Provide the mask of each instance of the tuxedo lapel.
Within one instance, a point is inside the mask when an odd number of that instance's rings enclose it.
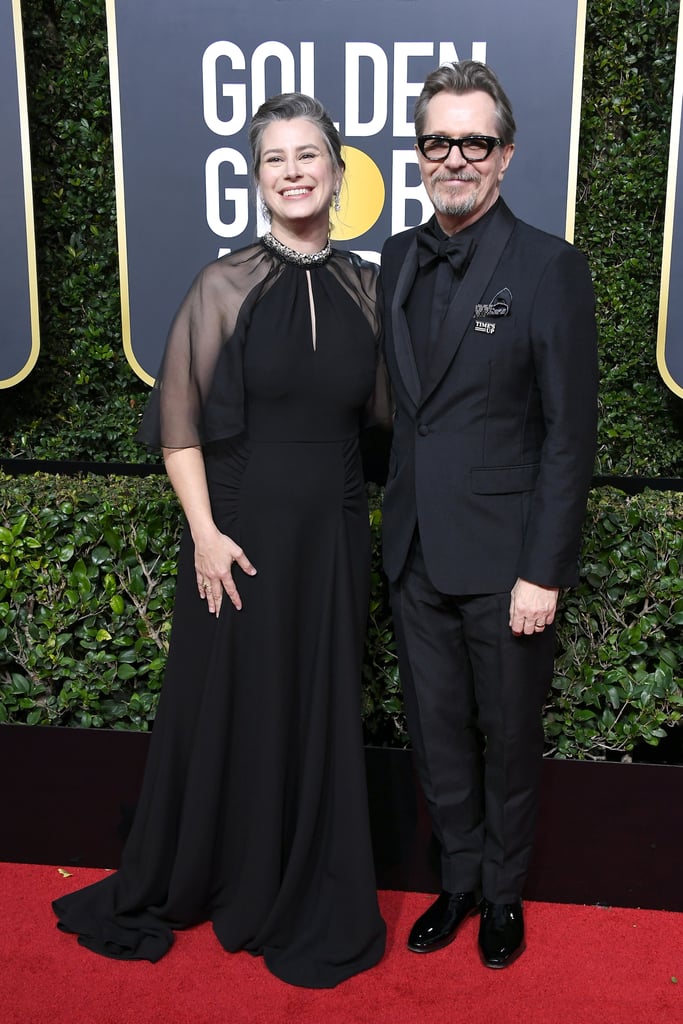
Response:
[[[397,365],[407,391],[416,407],[419,403],[422,386],[419,376],[404,306],[414,281],[418,266],[416,241],[413,235],[399,272],[392,300],[391,312],[394,346]]]
[[[479,241],[473,258],[465,274],[447,313],[431,358],[429,378],[422,392],[423,402],[429,397],[445,374],[457,351],[474,314],[474,309],[494,272],[515,225],[515,218],[502,199],[483,236]]]

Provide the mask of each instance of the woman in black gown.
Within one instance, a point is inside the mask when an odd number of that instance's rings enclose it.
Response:
[[[374,401],[377,355],[374,266],[329,246],[329,207],[339,191],[344,167],[338,133],[319,102],[300,94],[285,94],[263,103],[249,127],[255,177],[271,218],[271,231],[255,244],[217,260],[199,273],[173,322],[160,374],[140,431],[141,440],[162,445],[167,471],[185,513],[170,652],[139,805],[118,873],[54,902],[60,926],[97,953],[121,959],[158,960],[173,943],[173,930],[210,919],[224,949],[260,954],[273,974],[293,984],[324,989],[376,964],[383,954],[386,931],[378,909],[369,832],[360,715],[360,671],[368,601],[369,527],[358,445],[359,425]]]

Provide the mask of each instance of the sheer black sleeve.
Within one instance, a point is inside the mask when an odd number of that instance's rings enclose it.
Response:
[[[239,435],[244,429],[243,359],[244,339],[251,309],[263,291],[282,271],[282,265],[259,244],[221,258],[203,269],[192,284],[172,323],[160,370],[138,431],[137,440],[150,447],[181,448],[199,446]]]

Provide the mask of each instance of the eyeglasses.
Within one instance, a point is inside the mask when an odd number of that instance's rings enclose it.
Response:
[[[417,144],[420,151],[426,159],[435,162],[443,162],[449,157],[453,146],[457,146],[464,160],[469,163],[475,163],[485,160],[495,147],[502,145],[502,138],[480,135],[473,135],[456,139],[439,135],[422,135],[417,138]]]

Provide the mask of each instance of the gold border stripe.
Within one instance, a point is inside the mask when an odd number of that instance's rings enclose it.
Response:
[[[12,0],[12,6],[16,60],[22,165],[27,253],[27,274],[28,278],[31,333],[31,351],[23,369],[10,378],[0,380],[0,389],[14,386],[26,378],[36,364],[40,348],[40,331],[38,297],[34,214],[27,102],[27,96],[20,0]]]
[[[122,133],[117,34],[115,0],[106,0],[111,101],[116,200],[117,228],[119,254],[120,296],[123,347],[127,360],[136,374],[150,386],[154,384],[154,378],[146,372],[136,358],[132,347],[131,330],[125,203]]]
[[[574,71],[572,98],[572,104],[567,192],[567,206],[565,236],[569,242],[574,242],[577,193],[579,151],[582,93],[583,72],[585,53],[585,38],[587,7],[587,0],[578,0],[577,4]]]
[[[666,364],[666,341],[674,226],[679,156],[683,93],[683,7],[679,17],[673,97],[669,160],[664,225],[662,264],[657,341],[657,364],[661,377],[670,389],[680,397],[683,397],[683,387],[672,376]],[[678,211],[679,217],[683,217],[683,209]]]

